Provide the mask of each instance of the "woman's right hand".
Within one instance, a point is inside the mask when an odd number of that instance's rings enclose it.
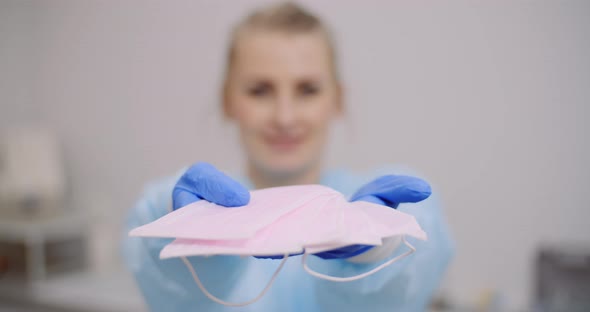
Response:
[[[174,187],[172,194],[173,200],[173,210],[180,208],[192,203],[203,199],[227,207],[235,207],[247,205],[251,197],[249,191],[241,184],[223,173],[210,164],[202,162],[193,165],[183,174]]]

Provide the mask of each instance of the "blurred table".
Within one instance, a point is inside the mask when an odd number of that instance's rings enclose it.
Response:
[[[85,215],[72,213],[54,217],[35,220],[0,219],[0,241],[22,243],[26,249],[26,278],[30,281],[42,280],[46,278],[46,263],[44,246],[47,242],[65,239],[84,237],[87,235],[88,225],[88,219]]]

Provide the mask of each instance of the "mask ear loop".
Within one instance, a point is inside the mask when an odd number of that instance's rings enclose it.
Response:
[[[416,251],[415,247],[408,242],[405,235],[403,235],[402,240],[405,245],[410,248],[410,250],[391,259],[382,264],[375,268],[369,271],[355,276],[349,277],[336,277],[327,275],[314,271],[308,267],[307,262],[307,258],[310,254],[306,253],[303,255],[302,260],[303,267],[309,274],[318,278],[335,282],[348,282],[358,280],[371,275],[381,270],[399,260],[408,256]]]
[[[285,254],[284,257],[279,266],[272,276],[268,283],[259,295],[252,299],[248,301],[239,303],[234,303],[225,301],[218,298],[211,294],[204,286],[200,280],[194,268],[191,264],[186,257],[180,257],[190,272],[194,280],[203,293],[210,299],[215,302],[226,306],[237,307],[245,306],[253,303],[261,299],[264,295],[270,288],[288,259],[288,254]]]

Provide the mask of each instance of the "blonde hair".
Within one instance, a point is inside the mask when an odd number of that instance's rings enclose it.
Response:
[[[226,76],[224,80],[224,89],[226,88],[227,80],[235,53],[237,40],[242,33],[249,30],[255,30],[276,31],[288,34],[320,33],[325,38],[329,51],[331,59],[334,78],[338,81],[338,73],[336,63],[336,54],[332,36],[325,24],[315,15],[298,5],[290,2],[284,2],[274,5],[268,6],[253,12],[235,26],[231,35],[227,57],[226,66]]]

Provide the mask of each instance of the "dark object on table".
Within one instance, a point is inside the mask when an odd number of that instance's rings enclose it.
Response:
[[[567,246],[562,246],[542,248],[538,254],[536,265],[536,290],[534,311],[539,312],[550,312],[559,311],[578,312],[576,311],[585,312],[590,311],[590,245],[569,245]]]

